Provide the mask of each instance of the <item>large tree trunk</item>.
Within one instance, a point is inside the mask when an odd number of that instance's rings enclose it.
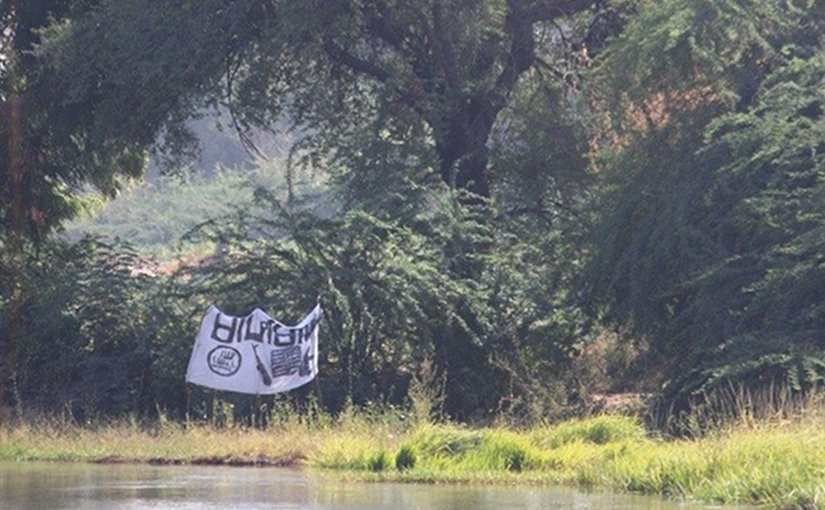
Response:
[[[370,0],[352,11],[354,19],[360,19],[364,25],[363,42],[374,49],[373,53],[356,51],[350,37],[338,37],[325,31],[323,49],[330,61],[339,66],[343,66],[393,92],[395,100],[409,108],[429,125],[434,136],[442,180],[451,187],[483,197],[490,197],[493,182],[489,176],[487,144],[497,116],[508,103],[520,77],[534,65],[536,58],[535,24],[549,22],[579,13],[591,7],[597,0],[505,0],[507,13],[502,27],[499,16],[490,16],[482,21],[503,36],[493,44],[486,44],[485,39],[469,40],[462,28],[440,2],[392,2],[385,0]],[[466,52],[466,47],[473,47],[475,52]]]
[[[430,122],[435,138],[441,176],[444,182],[453,188],[470,192],[481,197],[490,197],[490,181],[488,173],[488,155],[487,142],[499,109],[490,104],[484,104],[481,100],[475,99],[458,106],[457,111],[445,109],[451,116],[438,122]]]
[[[9,107],[7,142],[8,166],[7,170],[9,199],[11,203],[11,222],[9,234],[9,264],[10,278],[7,298],[9,303],[7,331],[2,339],[2,366],[0,366],[0,418],[1,418],[15,384],[20,342],[23,298],[24,250],[24,239],[22,190],[23,172],[21,157],[22,134],[19,101],[13,96],[8,103]],[[21,405],[19,398],[14,398],[19,417]]]
[[[448,184],[458,189],[471,192],[482,197],[490,197],[491,185],[488,168],[488,142],[497,117],[502,109],[507,105],[521,75],[531,68],[535,60],[534,20],[517,2],[511,1],[505,27],[510,37],[510,46],[504,66],[489,89],[464,98],[456,103],[448,99],[439,105],[441,117],[428,120],[436,139],[436,147],[439,158],[442,179]],[[449,97],[458,92],[454,90],[444,96]]]

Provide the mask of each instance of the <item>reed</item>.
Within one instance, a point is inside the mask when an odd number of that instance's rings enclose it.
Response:
[[[187,426],[167,422],[144,428],[130,420],[93,426],[81,426],[66,420],[40,420],[0,428],[0,460],[45,460],[115,462],[219,463],[282,465],[301,464],[366,480],[384,480],[441,483],[560,483],[594,486],[712,502],[757,504],[773,508],[825,509],[825,421],[821,412],[759,422],[745,421],[729,425],[700,437],[677,439],[650,436],[636,418],[621,416],[599,416],[521,430],[498,428],[477,429],[453,424],[432,424],[402,419],[398,413],[367,412],[351,409],[335,419],[284,416],[265,430],[239,427]]]
[[[371,480],[457,483],[566,483],[721,503],[745,503],[763,505],[773,508],[825,508],[825,421],[814,419],[740,424],[697,438],[675,440],[650,437],[636,419],[620,416],[601,416],[523,431],[496,429],[474,429],[453,425],[424,425],[409,433],[394,450],[385,445],[373,450],[362,444],[349,463],[345,446],[336,450],[335,465],[356,473],[359,478]],[[370,468],[368,461],[376,455],[386,457],[388,452],[396,462],[384,462],[385,469]],[[329,466],[322,453],[311,461],[322,467]]]
[[[394,446],[410,425],[404,414],[394,409],[359,409],[349,405],[337,418],[318,410],[302,414],[282,408],[271,417],[265,429],[243,426],[224,419],[221,425],[180,423],[161,417],[151,425],[144,425],[133,419],[86,424],[79,424],[68,418],[38,418],[0,427],[0,461],[48,460],[52,461],[194,463],[273,465],[316,464],[322,465],[334,456],[335,448],[344,448],[351,457],[361,448],[371,452],[382,445]],[[356,466],[329,462],[329,468],[344,469]],[[387,467],[379,463],[375,469]]]
[[[110,462],[209,463],[288,464],[305,459],[317,433],[294,427],[266,431],[236,427],[220,429],[209,426],[170,426],[162,429],[137,427],[127,422],[119,422],[89,427],[52,421],[21,425],[0,430],[0,460],[48,460]]]

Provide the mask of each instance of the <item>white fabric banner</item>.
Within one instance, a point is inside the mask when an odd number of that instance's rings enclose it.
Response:
[[[318,369],[318,327],[321,317],[321,305],[317,306],[296,326],[287,326],[258,309],[243,317],[235,317],[223,313],[213,304],[207,311],[202,321],[188,365],[186,381],[214,389],[261,395],[278,393],[288,391],[308,383],[316,376]]]

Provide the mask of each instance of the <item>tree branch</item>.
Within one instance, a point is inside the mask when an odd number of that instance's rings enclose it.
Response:
[[[362,6],[362,12],[367,21],[366,27],[369,32],[386,43],[399,52],[403,52],[403,40],[410,38],[409,31],[394,18],[392,9],[384,2],[374,1],[366,3]]]
[[[542,202],[546,200],[541,200],[535,205],[524,205],[500,212],[499,217],[518,217],[528,215],[532,215],[540,218],[549,224],[553,224],[553,218],[558,216],[558,213],[551,210],[554,208],[572,218],[581,219],[581,212],[560,200],[549,199],[550,204],[546,205]]]
[[[452,88],[458,88],[460,85],[460,80],[458,74],[459,67],[451,44],[447,37],[443,21],[443,12],[439,2],[434,2],[432,7],[433,27],[430,36],[435,47],[435,53],[437,62],[441,66],[448,84]]]
[[[511,40],[510,48],[505,65],[496,80],[495,85],[485,96],[486,101],[498,111],[505,105],[521,74],[532,66],[535,58],[535,40],[533,32],[533,22],[518,0],[508,0],[509,11],[506,18],[506,29]]]
[[[231,121],[243,148],[250,156],[261,158],[266,161],[270,160],[260,149],[255,143],[241,124],[236,112],[233,101],[234,87],[235,79],[241,67],[242,62],[239,58],[233,67],[232,63],[234,52],[231,50],[227,58],[225,74],[226,84],[226,93],[227,107]]]
[[[355,71],[370,77],[382,83],[386,83],[391,76],[389,72],[371,62],[362,59],[350,53],[334,43],[330,37],[325,38],[323,47],[325,52],[332,60],[345,66]]]
[[[543,59],[539,57],[536,57],[535,61],[537,64],[537,71],[544,70],[548,71],[553,77],[562,82],[565,83],[567,82],[567,73],[564,72],[552,66]]]

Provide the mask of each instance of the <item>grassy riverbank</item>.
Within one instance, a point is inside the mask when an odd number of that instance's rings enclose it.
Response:
[[[499,429],[474,429],[453,425],[423,425],[409,428],[394,420],[350,416],[337,422],[311,423],[291,419],[265,431],[241,428],[181,427],[170,423],[147,429],[127,423],[88,428],[53,422],[17,426],[0,430],[0,460],[47,460],[113,462],[211,463],[280,465],[303,464],[369,480],[394,480],[439,483],[560,483],[602,487],[708,501],[764,504],[772,508],[825,508],[825,421],[811,417],[788,422],[733,427],[699,439],[671,440],[651,438],[632,417],[604,416],[522,431]]]
[[[600,487],[723,503],[741,502],[767,505],[772,508],[825,508],[825,426],[814,422],[766,425],[753,428],[740,427],[699,439],[687,440],[663,440],[649,438],[631,418],[601,417],[522,432],[502,430],[474,430],[450,426],[424,427],[410,434],[394,449],[373,449],[354,453],[335,445],[328,445],[315,460],[319,465],[336,469],[357,469],[374,479],[431,482],[483,482],[561,483]]]

